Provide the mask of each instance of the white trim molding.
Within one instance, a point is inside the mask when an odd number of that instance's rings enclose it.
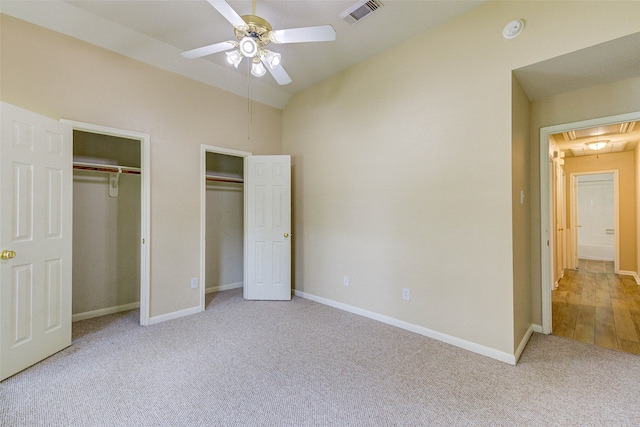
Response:
[[[524,349],[526,346],[534,331],[534,325],[530,325],[527,331],[523,337],[515,353],[515,362],[517,362],[520,358]]]
[[[206,288],[205,290],[205,294],[213,293],[218,292],[236,289],[244,287],[243,286],[243,282],[239,282],[237,283],[233,283],[229,284],[210,287]]]
[[[635,280],[638,285],[640,285],[640,278],[637,273],[632,271],[621,270],[616,274],[632,276]]]
[[[513,365],[518,361],[516,355],[504,352],[442,333],[423,327],[394,318],[328,299],[300,291],[296,290],[295,295],[312,301],[371,319],[412,332],[479,354],[485,356]],[[532,333],[528,332],[520,345],[523,349]]]
[[[72,316],[72,322],[83,320],[115,313],[136,309],[140,307],[140,303],[137,302],[116,306],[80,313],[74,314]]]
[[[151,317],[149,320],[149,325],[152,325],[190,315],[199,313],[202,311],[199,305],[190,308],[168,313],[162,315]]]

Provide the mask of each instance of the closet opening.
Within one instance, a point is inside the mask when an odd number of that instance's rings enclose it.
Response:
[[[201,215],[201,274],[203,286],[201,288],[201,310],[206,308],[205,295],[221,291],[242,288],[244,284],[244,160],[250,153],[209,146],[202,146]]]
[[[140,308],[140,325],[149,325],[149,239],[148,232],[149,216],[148,212],[149,200],[149,135],[75,122],[65,121],[73,126],[73,251],[72,274],[72,320],[76,321]]]

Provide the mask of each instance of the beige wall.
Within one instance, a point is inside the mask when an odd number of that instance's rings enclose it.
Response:
[[[637,271],[636,262],[637,258],[636,247],[636,229],[635,173],[634,151],[625,152],[566,158],[564,168],[567,178],[565,192],[566,196],[567,228],[572,231],[576,225],[572,222],[574,215],[570,198],[571,190],[571,183],[570,176],[574,173],[609,171],[617,170],[619,174],[619,198],[618,202],[619,222],[619,228],[618,233],[620,245],[619,259],[620,263],[616,268],[633,273]]]
[[[199,276],[200,222],[200,144],[206,144],[263,154],[281,154],[281,111],[255,102],[253,109],[253,126],[252,139],[247,141],[247,99],[142,63],[57,33],[35,26],[1,14],[1,56],[0,97],[4,101],[52,118],[63,118],[149,134],[151,143],[151,225],[151,303],[150,312],[152,317],[198,306],[200,292],[190,288],[190,278]]]
[[[610,116],[632,112],[640,111],[640,78],[635,78],[575,91],[533,102],[530,106],[531,151],[530,156],[531,160],[532,226],[532,288],[533,322],[538,325],[542,324],[541,275],[540,242],[540,178],[539,147],[540,129],[545,127]]]
[[[529,100],[514,75],[512,96],[513,102],[512,133],[512,182],[513,248],[513,287],[514,347],[515,351],[531,325],[531,307],[530,303],[531,287],[530,216],[531,218],[529,154]],[[521,191],[523,196],[521,200]]]
[[[513,299],[527,296],[514,282],[514,243],[514,222],[527,222],[526,215],[514,220],[512,160],[512,70],[640,30],[640,21],[629,16],[640,16],[640,3],[570,2],[489,2],[456,19],[351,68],[293,97],[283,112],[283,149],[294,157],[296,290],[378,313],[512,355],[521,338],[522,324],[532,319],[513,318],[524,302]],[[515,18],[526,19],[525,33],[513,40],[506,40],[500,35],[505,24]],[[411,302],[400,299],[403,287],[411,288]],[[351,275],[351,287],[342,286],[342,275]]]

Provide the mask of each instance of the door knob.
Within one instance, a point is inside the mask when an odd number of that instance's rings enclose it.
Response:
[[[286,233],[285,231],[284,236],[285,238],[289,237],[289,233]]]
[[[3,250],[0,254],[0,259],[5,260],[11,259],[15,257],[16,256],[16,252],[8,250]]]

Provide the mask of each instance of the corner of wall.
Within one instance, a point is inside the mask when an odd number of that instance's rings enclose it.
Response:
[[[529,99],[521,86],[514,73],[512,73],[512,205],[513,285],[513,340],[515,350],[516,344],[526,337],[531,327],[534,298],[532,292],[531,256],[532,252],[530,243],[531,237],[531,180],[529,156],[531,141],[529,134],[530,123]]]

